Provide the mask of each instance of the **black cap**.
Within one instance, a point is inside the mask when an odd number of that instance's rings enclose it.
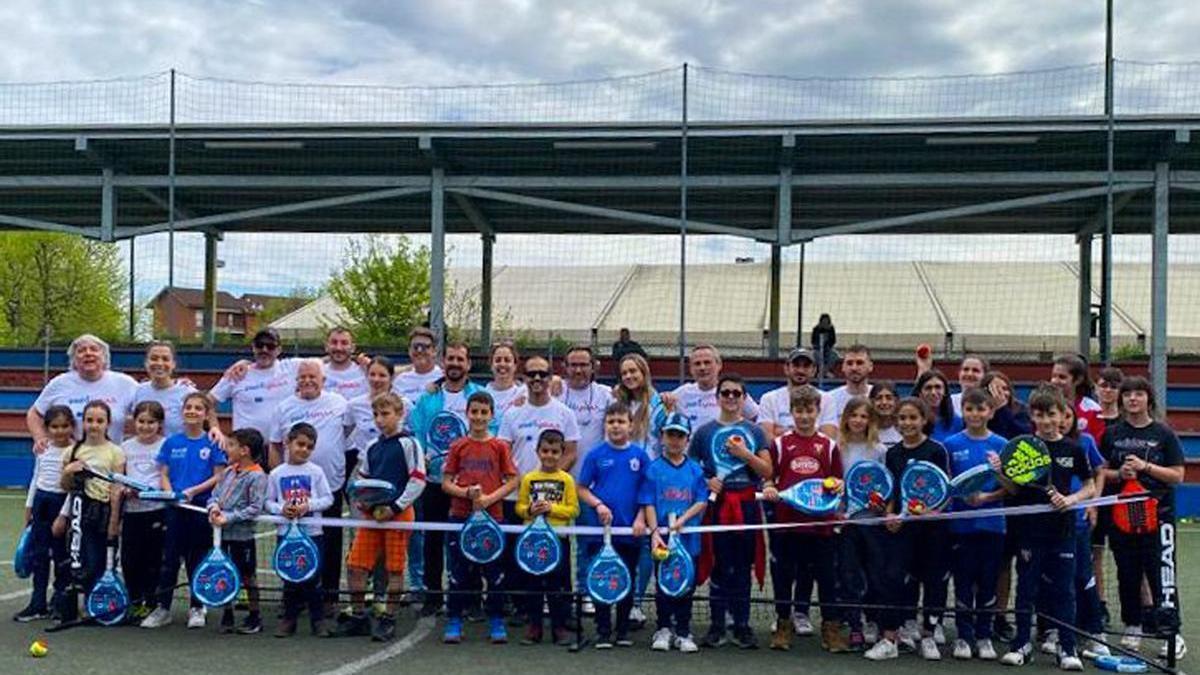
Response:
[[[256,332],[251,342],[254,345],[266,343],[271,343],[277,346],[281,344],[281,339],[278,332],[273,328],[267,327]]]
[[[816,362],[811,353],[810,350],[803,348],[795,348],[788,353],[787,362],[792,362],[798,359],[804,359],[812,363]]]

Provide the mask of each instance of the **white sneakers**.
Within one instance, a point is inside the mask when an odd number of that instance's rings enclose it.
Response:
[[[793,624],[794,634],[798,636],[812,636],[815,632],[814,628],[809,618],[806,614],[796,613],[793,617]]]
[[[647,620],[646,615],[640,606],[635,605],[631,610],[629,616],[630,622],[637,624],[645,624]]]
[[[206,611],[202,608],[189,608],[187,624],[187,628],[192,629],[204,628],[206,621]]]
[[[1083,665],[1081,660],[1076,654],[1064,654],[1059,657],[1059,668],[1064,671],[1083,671]]]
[[[1034,653],[1034,649],[1032,644],[1027,643],[1016,650],[1012,650],[1003,655],[1000,659],[1000,664],[1011,666],[1022,666],[1032,662]]]
[[[654,633],[652,638],[651,649],[655,651],[669,651],[672,640],[672,635],[670,629],[666,628],[660,628]]]
[[[922,658],[933,661],[941,660],[941,654],[937,644],[933,637],[926,637],[921,640],[920,651]]]
[[[1187,653],[1187,647],[1182,635],[1176,635],[1176,640],[1175,653],[1176,659],[1182,659]],[[1168,642],[1164,641],[1159,652],[1159,658],[1166,659],[1168,655]]]
[[[688,636],[679,637],[675,638],[674,645],[681,653],[695,653],[699,651],[699,647],[695,642],[692,636],[688,634]]]
[[[153,610],[139,625],[143,628],[154,629],[166,626],[173,622],[173,618],[170,611],[160,607]]]
[[[1050,655],[1057,655],[1060,650],[1058,629],[1050,629],[1046,631],[1045,637],[1040,647],[1042,653]]]
[[[1140,650],[1141,642],[1141,626],[1126,626],[1123,632],[1120,643],[1122,647],[1129,650],[1136,651]]]
[[[940,646],[945,645],[947,641],[944,630],[943,625],[939,623],[934,626],[932,636],[936,644]]]
[[[880,639],[868,650],[864,653],[864,657],[869,660],[876,661],[895,659],[899,657],[899,649],[896,643],[884,637]]]
[[[879,629],[877,624],[873,622],[865,622],[863,629],[864,642],[870,645],[872,645],[878,642],[880,635]]]
[[[953,646],[952,656],[956,659],[963,660],[968,660],[972,658],[972,651],[970,646],[965,639],[956,639]]]
[[[915,651],[917,642],[921,637],[920,630],[915,620],[908,620],[901,626],[897,632],[898,646],[911,651]]]
[[[990,639],[981,639],[976,641],[976,649],[978,656],[981,660],[991,661],[997,659],[997,653]]]
[[[1092,639],[1082,653],[1085,658],[1093,660],[1103,656],[1110,656],[1111,654],[1109,647],[1098,639]]]

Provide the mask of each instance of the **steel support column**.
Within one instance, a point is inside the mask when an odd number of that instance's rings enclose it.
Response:
[[[444,169],[435,167],[431,172],[431,263],[429,325],[435,336],[438,353],[441,354],[445,341],[445,321],[444,312],[445,290],[445,229],[444,208],[445,202],[444,179]]]
[[[1077,351],[1086,358],[1090,353],[1092,322],[1091,306],[1092,296],[1092,236],[1089,232],[1077,236],[1078,244],[1078,336]]]
[[[1168,326],[1168,246],[1169,224],[1169,162],[1160,162],[1155,165],[1154,212],[1152,242],[1151,353],[1150,370],[1152,383],[1160,409],[1165,410],[1167,398],[1167,348]]]
[[[210,349],[214,346],[215,340],[217,309],[217,238],[214,234],[206,233],[205,238],[204,296],[203,318],[202,323],[203,341],[204,347]]]
[[[480,294],[480,345],[483,350],[489,350],[493,340],[492,333],[493,298],[493,264],[495,235],[490,233],[481,235],[482,243],[481,277]]]

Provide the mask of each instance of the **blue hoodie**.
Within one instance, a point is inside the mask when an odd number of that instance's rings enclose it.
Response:
[[[407,418],[407,426],[425,450],[426,475],[430,482],[440,482],[442,478],[442,468],[452,442],[467,434],[469,430],[469,423],[464,417],[445,410],[443,385],[439,385],[436,391],[422,394]],[[465,401],[478,392],[486,392],[485,388],[468,380],[462,392]],[[494,434],[499,427],[494,415],[488,430]]]

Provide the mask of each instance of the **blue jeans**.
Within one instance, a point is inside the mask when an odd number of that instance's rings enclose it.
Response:
[[[1044,608],[1046,615],[1070,626],[1075,626],[1075,536],[1062,539],[1026,539],[1018,542],[1016,551],[1017,587],[1016,604],[1016,636],[1010,647],[1015,650],[1031,642],[1032,621],[1042,583],[1046,584],[1055,591],[1047,596]],[[1073,654],[1076,648],[1076,637],[1072,630],[1059,630],[1059,642],[1064,653]],[[1049,627],[1059,627],[1052,622]]]
[[[958,637],[968,642],[991,638],[994,615],[987,610],[994,610],[997,601],[996,594],[999,566],[1005,543],[1004,533],[977,531],[969,533],[955,535],[951,547],[951,556],[955,591],[956,621]]]
[[[1073,576],[1074,584],[1076,618],[1079,628],[1093,636],[1103,631],[1101,601],[1094,573],[1092,558],[1090,529],[1077,529],[1075,533],[1074,544],[1075,563]],[[1050,597],[1056,590],[1052,587],[1044,587],[1039,595],[1038,606],[1043,612],[1049,607]]]
[[[33,593],[29,603],[30,608],[43,612],[47,610],[47,600],[46,595],[49,584],[50,564],[52,559],[57,571],[66,558],[65,539],[53,537],[51,530],[53,523],[61,509],[66,496],[65,493],[54,493],[41,490],[36,490],[32,504],[31,539],[32,577]],[[67,577],[57,572],[54,581],[55,596],[60,595],[67,585]]]
[[[750,601],[753,567],[756,555],[758,533],[751,531],[733,531],[713,534],[714,565],[710,575],[711,632],[724,633],[727,613],[732,616],[735,630],[745,630],[749,628]],[[761,521],[757,502],[742,502],[743,524],[756,524]]]

